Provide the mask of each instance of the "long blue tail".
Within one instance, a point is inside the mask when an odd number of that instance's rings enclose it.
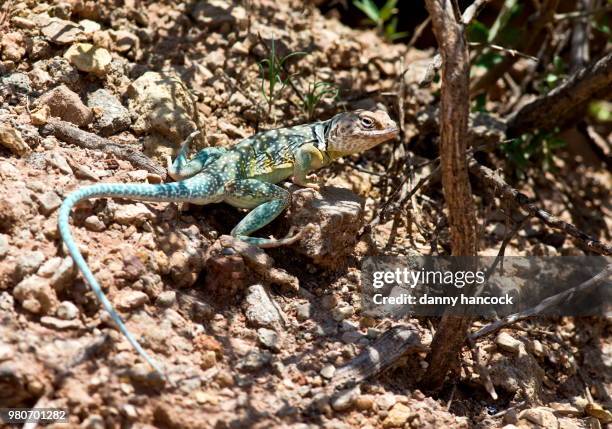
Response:
[[[65,199],[59,210],[58,225],[61,236],[69,252],[77,266],[106,311],[110,314],[119,329],[144,360],[157,372],[164,376],[162,369],[145,351],[128,330],[121,318],[105,295],[79,250],[70,232],[69,223],[69,218],[72,207],[79,201],[91,198],[106,197],[118,197],[136,200],[176,202],[190,201],[204,203],[207,195],[193,195],[195,188],[185,183],[192,181],[188,179],[187,181],[156,185],[146,184],[99,184],[83,187],[72,193]],[[211,180],[200,177],[198,182],[204,185],[207,181],[212,186]],[[206,191],[211,191],[211,187],[205,187]]]

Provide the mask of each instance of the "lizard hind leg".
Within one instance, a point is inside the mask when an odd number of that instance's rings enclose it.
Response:
[[[300,233],[280,239],[249,237],[250,234],[264,227],[272,221],[289,206],[291,199],[291,194],[286,190],[276,185],[254,179],[235,180],[226,185],[224,201],[237,207],[246,208],[254,208],[231,230],[231,235],[241,240],[262,248],[277,247],[290,244],[296,241],[301,237]]]
[[[191,177],[200,172],[207,166],[216,160],[227,151],[225,148],[218,148],[214,147],[202,149],[190,160],[186,159],[189,152],[189,145],[200,131],[196,131],[189,136],[183,143],[176,159],[172,162],[170,157],[167,158],[167,167],[168,173],[174,180],[182,180]]]

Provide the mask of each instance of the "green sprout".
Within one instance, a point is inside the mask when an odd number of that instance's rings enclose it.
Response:
[[[272,107],[279,95],[294,76],[286,73],[285,67],[285,63],[291,58],[298,55],[305,55],[305,52],[292,52],[285,56],[279,57],[276,52],[275,41],[273,37],[269,51],[269,56],[258,63],[261,75],[261,92],[268,105],[268,115],[270,115]],[[268,85],[266,89],[266,81]]]
[[[501,146],[502,151],[510,162],[516,168],[515,172],[518,178],[524,178],[526,169],[534,163],[545,171],[555,171],[554,159],[558,150],[566,145],[566,142],[558,137],[558,129],[551,132],[537,132],[533,134],[524,134],[517,138]]]
[[[302,103],[304,112],[307,114],[309,121],[313,119],[315,111],[318,105],[323,98],[336,98],[340,92],[337,84],[331,82],[317,81],[315,78],[315,81],[308,84],[308,89],[303,98]]]
[[[361,10],[368,18],[368,22],[376,26],[378,30],[382,33],[387,40],[392,41],[408,36],[409,32],[398,32],[397,29],[398,20],[397,16],[398,10],[396,7],[398,0],[387,0],[385,4],[380,8],[375,4],[373,0],[353,0],[354,6]]]

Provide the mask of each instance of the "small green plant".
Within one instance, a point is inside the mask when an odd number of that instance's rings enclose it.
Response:
[[[354,6],[361,10],[368,18],[368,23],[375,25],[388,41],[393,41],[408,36],[409,32],[398,32],[397,29],[398,20],[397,15],[398,11],[396,7],[398,0],[387,0],[385,4],[380,8],[375,4],[373,0],[353,0]]]
[[[607,101],[603,100],[595,100],[590,102],[588,108],[589,115],[598,122],[603,123],[608,123],[612,122],[612,102]]]
[[[309,83],[307,92],[304,94],[302,102],[303,110],[306,114],[309,121],[313,119],[316,108],[323,98],[336,98],[340,92],[337,84],[331,82],[319,81],[316,80]]]
[[[565,141],[561,139],[557,136],[558,130],[551,132],[538,132],[534,134],[524,134],[517,138],[501,146],[502,151],[510,162],[516,167],[516,173],[519,178],[523,178],[526,171],[530,164],[536,163],[545,171],[555,171],[554,160],[556,151],[566,145]]]
[[[298,55],[305,55],[305,52],[292,52],[285,56],[279,57],[276,52],[274,37],[271,43],[271,48],[268,50],[269,56],[258,63],[260,69],[261,79],[261,93],[268,105],[268,115],[270,115],[272,107],[278,97],[282,91],[294,76],[285,72],[285,63],[291,58]],[[266,88],[267,81],[267,90]]]
[[[557,86],[567,77],[567,73],[568,67],[561,57],[555,56],[552,62],[552,69],[547,73],[545,75],[541,82],[537,83],[535,85],[541,94],[545,94],[549,92]]]

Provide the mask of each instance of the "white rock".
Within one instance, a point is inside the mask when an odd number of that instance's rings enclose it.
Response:
[[[386,393],[376,397],[375,400],[376,403],[381,410],[387,410],[393,407],[396,403],[397,402],[394,394],[390,393]]]
[[[66,59],[79,70],[98,75],[104,75],[108,72],[112,61],[112,57],[109,51],[103,48],[87,43],[79,43],[71,46],[64,54],[64,58]]]
[[[9,236],[5,234],[0,234],[0,258],[5,257],[9,250]]]
[[[496,344],[502,349],[509,352],[518,353],[524,345],[521,341],[516,339],[506,332],[502,332],[497,336],[496,340]]]
[[[77,41],[84,40],[85,35],[81,27],[72,21],[57,19],[51,19],[41,29],[42,35],[48,40],[57,44],[69,44]]]
[[[245,301],[246,305],[245,314],[249,322],[255,326],[268,327],[274,327],[281,319],[277,309],[276,308],[262,285],[258,284],[249,287]]]
[[[63,258],[56,271],[52,275],[50,280],[50,284],[55,290],[60,291],[62,290],[72,282],[76,275],[75,265],[72,257],[68,256],[68,257]]]
[[[72,302],[68,301],[61,302],[56,311],[56,315],[61,319],[66,320],[71,320],[77,318],[79,314],[79,309]]]
[[[357,398],[361,394],[359,387],[355,387],[350,389],[344,390],[333,396],[331,400],[331,405],[334,410],[339,411],[345,411],[351,408]]]
[[[54,212],[61,205],[62,201],[60,197],[53,191],[49,191],[39,195],[35,195],[35,197],[38,202],[40,211],[42,214],[47,216]]]
[[[59,267],[62,261],[62,257],[53,257],[48,260],[41,265],[36,274],[42,277],[48,278],[52,277]]]
[[[257,330],[258,338],[259,342],[264,346],[269,349],[275,352],[281,351],[280,350],[279,336],[275,330],[265,328],[260,328]]]
[[[48,314],[58,305],[57,298],[54,291],[50,286],[48,280],[38,276],[30,276],[21,281],[13,290],[13,294],[16,300],[20,302],[24,309],[35,314]]]
[[[96,32],[97,31],[101,30],[101,25],[97,22],[91,20],[85,19],[80,21],[79,21],[78,25],[79,24],[85,34],[90,35]]]
[[[558,428],[558,421],[552,410],[544,407],[539,407],[522,411],[519,415],[519,419],[525,419],[542,427],[548,429],[554,429]]]
[[[98,232],[103,231],[106,227],[104,223],[96,215],[93,215],[89,216],[84,220],[84,224],[87,229]]]
[[[8,344],[4,343],[0,343],[0,362],[1,362],[12,359],[14,356],[14,349]]]
[[[114,212],[114,218],[119,224],[129,225],[133,224],[138,225],[142,224],[146,220],[151,220],[154,218],[154,214],[142,203],[136,203],[134,204],[127,204],[118,206]]]
[[[23,278],[28,275],[33,274],[41,266],[45,259],[45,255],[39,251],[31,251],[20,255],[17,259],[16,264],[16,273],[19,278]]]
[[[336,370],[335,366],[330,364],[323,367],[320,371],[320,375],[325,378],[329,379],[333,378],[334,375]]]
[[[139,291],[122,290],[119,298],[115,299],[118,308],[127,309],[134,309],[140,307],[146,303],[149,299],[147,295],[143,292]]]

